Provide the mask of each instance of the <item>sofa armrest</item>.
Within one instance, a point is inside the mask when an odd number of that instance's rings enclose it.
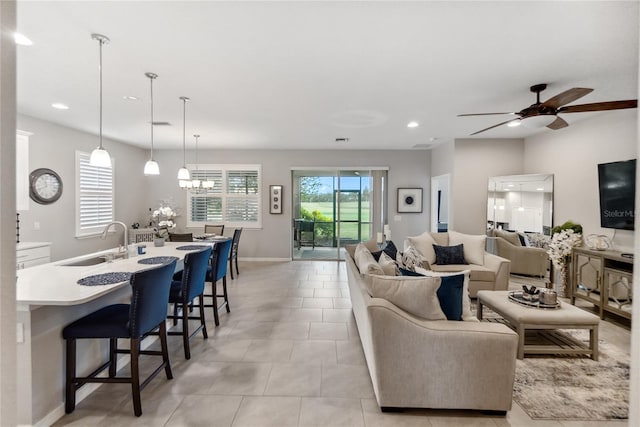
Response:
[[[518,337],[516,333],[504,325],[486,322],[429,321],[412,316],[385,300],[372,298],[367,309],[371,324],[372,351],[375,355],[373,378],[378,382],[378,402],[380,406],[397,407],[425,407],[458,408],[486,410],[509,410],[511,406]],[[486,390],[492,390],[491,395],[487,395]]]
[[[546,250],[541,248],[534,247],[518,246],[514,245],[502,238],[497,238],[496,242],[498,255],[511,260],[511,271],[518,274],[526,274],[540,276],[545,276],[549,263],[549,258]]]
[[[509,285],[510,265],[511,264],[509,260],[489,253],[485,253],[484,260],[485,267],[495,272],[496,276],[494,290],[507,290]]]

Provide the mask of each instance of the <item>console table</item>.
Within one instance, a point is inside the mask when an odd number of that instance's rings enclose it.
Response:
[[[632,311],[633,287],[633,259],[621,256],[621,252],[609,250],[601,251],[579,247],[572,250],[571,276],[571,301],[574,305],[576,299],[582,299],[590,302],[598,308],[601,320],[608,313],[613,313],[630,320]]]

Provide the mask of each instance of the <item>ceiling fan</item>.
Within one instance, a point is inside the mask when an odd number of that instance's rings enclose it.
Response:
[[[637,108],[637,100],[630,100],[612,101],[566,106],[564,106],[590,93],[594,89],[586,88],[573,88],[565,91],[551,98],[544,102],[540,102],[540,92],[546,89],[547,85],[543,83],[534,85],[530,87],[530,91],[536,94],[536,103],[518,112],[488,113],[483,113],[461,114],[457,117],[472,116],[497,115],[512,115],[519,116],[470,134],[475,135],[506,124],[517,127],[520,123],[530,127],[547,127],[553,130],[561,129],[568,126],[568,123],[557,115],[565,113],[587,112],[633,108]]]

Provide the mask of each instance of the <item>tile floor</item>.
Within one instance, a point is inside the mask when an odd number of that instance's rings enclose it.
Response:
[[[228,281],[231,314],[221,313],[221,325],[215,329],[212,320],[208,320],[209,340],[197,336],[192,339],[192,358],[188,362],[184,358],[180,337],[169,337],[174,380],[168,380],[159,374],[142,393],[143,416],[137,419],[133,414],[128,385],[106,384],[77,405],[75,412],[60,419],[55,425],[98,426],[279,426],[433,426],[531,426],[535,427],[622,426],[623,422],[532,421],[516,403],[506,417],[492,417],[473,411],[452,411],[422,410],[396,414],[382,414],[377,406],[351,310],[344,262],[295,261],[286,263],[241,263],[240,276]],[[602,322],[599,336],[629,352],[630,329],[608,322]],[[207,308],[206,316],[212,319],[212,312]]]

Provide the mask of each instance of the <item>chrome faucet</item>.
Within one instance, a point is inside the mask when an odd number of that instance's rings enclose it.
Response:
[[[119,225],[123,227],[124,233],[124,245],[119,247],[117,256],[119,257],[128,258],[128,229],[126,224],[120,221],[113,221],[106,226],[102,233],[101,238],[106,239],[108,232],[112,225]]]

